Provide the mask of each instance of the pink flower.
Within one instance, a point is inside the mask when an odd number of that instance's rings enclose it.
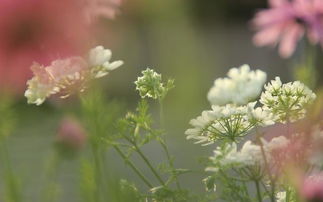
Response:
[[[49,66],[45,66],[35,63],[30,67],[35,76],[27,82],[28,87],[25,93],[25,95],[29,104],[41,105],[50,95],[59,94],[61,98],[65,98],[75,92],[82,92],[84,89],[88,81],[106,76],[111,71],[121,66],[123,62],[119,60],[119,61],[110,62],[112,53],[109,49],[106,49],[102,46],[98,46],[92,49],[91,49],[88,55],[88,59],[86,60],[81,57],[71,57],[64,59],[54,60]]]
[[[122,2],[122,0],[84,0],[85,6],[85,10],[87,17],[90,22],[97,18],[98,17],[103,17],[113,19],[119,11],[119,8]]]
[[[299,15],[306,23],[308,33],[308,37],[312,44],[322,43],[320,44],[323,45],[323,1],[321,0],[295,0],[295,9],[296,11]]]
[[[304,28],[303,24],[298,21],[298,16],[296,11],[292,2],[288,0],[268,0],[271,8],[258,12],[253,22],[255,26],[258,31],[254,37],[254,43],[258,46],[272,45],[274,46],[279,43],[279,52],[282,57],[288,57],[294,52],[296,45],[297,41],[303,36],[304,32]]]
[[[61,121],[58,131],[56,139],[56,143],[65,151],[76,151],[81,149],[84,147],[86,140],[86,135],[85,131],[79,122],[78,122],[74,119],[70,118],[66,118]]]
[[[295,50],[298,41],[306,34],[312,44],[316,44],[320,43],[323,45],[323,0],[269,0],[270,8],[257,13],[253,22],[253,23],[258,31],[254,37],[254,43],[258,46],[272,45],[274,46],[279,43],[279,52],[281,56],[285,58],[291,56]]]
[[[312,175],[306,178],[301,186],[301,194],[305,201],[310,202],[323,202],[323,173],[319,173],[319,174]]]
[[[76,89],[82,90],[85,82],[89,77],[90,69],[87,63],[83,58],[79,57],[73,57],[62,60],[56,60],[52,62],[50,66],[45,67],[35,62],[31,67],[34,74],[33,78],[27,82],[28,88],[25,93],[25,95],[28,99],[28,103],[34,103],[38,105],[42,104],[45,100],[45,99],[51,95],[59,93],[64,97],[66,97]]]
[[[122,0],[27,0],[1,0],[0,7],[0,90],[4,88],[14,91],[22,91],[27,80],[32,74],[29,67],[35,61],[45,65],[58,58],[64,58],[76,55],[83,55],[88,48],[95,29],[89,22],[89,18],[93,18],[98,15],[106,17],[113,17],[117,11],[117,7]]]

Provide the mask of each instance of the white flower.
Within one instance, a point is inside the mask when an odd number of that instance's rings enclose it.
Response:
[[[251,169],[254,174],[258,176],[263,174],[265,166],[264,165],[264,160],[261,148],[259,145],[254,144],[250,141],[246,141],[239,152],[236,143],[227,144],[223,147],[219,147],[214,151],[214,155],[210,159],[211,163],[209,167],[206,168],[206,171],[217,172],[221,169],[223,170],[233,168],[237,169],[238,168],[246,168]],[[250,177],[249,175],[245,177]]]
[[[213,144],[217,140],[224,140],[236,141],[240,137],[245,136],[249,130],[258,125],[262,126],[269,125],[273,123],[270,119],[270,115],[265,112],[264,113],[260,107],[255,109],[256,101],[245,106],[238,106],[230,104],[223,106],[218,106],[216,105],[212,106],[212,110],[207,111],[203,111],[201,115],[195,119],[191,120],[190,123],[193,127],[185,132],[187,139],[194,139],[198,141],[195,143],[203,143],[203,145]]]
[[[276,198],[277,202],[286,202],[286,191],[281,191],[283,192],[279,192],[276,194]]]
[[[118,61],[110,62],[110,61],[112,54],[111,50],[107,49],[106,49],[102,46],[97,46],[89,51],[89,58],[88,60],[91,67],[91,71],[93,75],[93,77],[98,78],[102,77],[106,75],[111,71],[123,65],[123,61],[119,60]]]
[[[210,90],[208,94],[208,99],[212,105],[217,105],[234,104],[241,105],[246,104],[251,101],[255,100],[260,94],[267,77],[265,72],[261,71],[262,70],[250,71],[249,65],[243,65],[239,68],[233,68],[229,70],[228,75],[227,73],[228,78],[220,78],[215,80],[214,85]]]
[[[231,167],[238,168],[243,167],[254,168],[260,168],[260,170],[256,169],[260,174],[264,172],[266,166],[264,157],[266,157],[266,161],[271,165],[275,164],[270,162],[273,158],[272,157],[272,151],[282,148],[286,147],[290,142],[285,136],[281,136],[273,138],[269,143],[263,139],[261,139],[263,146],[261,146],[250,141],[246,141],[243,145],[239,151],[236,144],[236,143],[227,144],[223,147],[217,147],[214,151],[214,155],[210,158],[211,162],[210,166],[206,168],[206,171],[216,172],[220,169],[223,169],[227,167]]]
[[[286,122],[293,122],[300,119],[304,118],[306,111],[307,106],[313,102],[316,96],[310,89],[303,84],[298,81],[283,84],[278,76],[273,81],[265,86],[266,91],[262,93],[260,101],[263,105],[264,110],[274,115],[274,121],[285,123]]]

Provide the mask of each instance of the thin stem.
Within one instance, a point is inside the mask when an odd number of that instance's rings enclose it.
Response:
[[[101,184],[102,186],[101,172],[102,174],[101,166],[101,162],[99,156],[98,149],[96,145],[92,145],[92,151],[94,159],[95,168],[96,172],[95,171],[96,187],[97,185],[96,191],[97,193],[95,195],[96,199],[98,202],[101,201],[102,197],[102,190]]]
[[[260,134],[259,133],[258,128],[256,128],[257,139],[260,145],[261,151],[261,153],[264,159],[265,167],[268,173],[269,178],[271,185],[271,191],[270,196],[271,202],[275,202],[275,183],[273,178],[271,174],[270,175],[270,170],[268,162],[264,149],[263,144],[260,138]]]
[[[172,160],[167,146],[163,140],[159,141],[162,146],[162,147],[166,154],[167,158],[168,161],[170,166],[171,166],[172,170],[173,173],[172,173],[176,181],[176,185],[178,189],[182,189],[181,188],[178,178],[177,173],[176,173],[174,165]]]
[[[163,100],[161,99],[159,99],[159,105],[160,113],[159,111],[160,119],[160,123],[161,127],[164,127],[164,113]]]
[[[55,154],[53,154],[48,165],[47,170],[46,176],[47,180],[47,184],[45,187],[44,194],[45,201],[53,202],[56,201],[57,197],[57,185],[58,173],[60,162],[59,156],[56,152]]]
[[[117,145],[112,146],[114,147],[114,148],[123,159],[134,171],[141,179],[149,188],[153,188],[153,186],[149,181],[140,171],[127,157]]]
[[[257,197],[259,202],[262,202],[261,192],[259,184],[259,181],[257,180],[254,181],[255,183],[257,193]]]
[[[6,185],[9,192],[9,196],[10,198],[13,202],[17,202],[21,201],[21,200],[17,183],[16,178],[12,169],[7,145],[7,141],[6,137],[3,137],[2,141],[3,159],[5,167],[6,177]]]
[[[146,157],[138,146],[136,142],[130,139],[129,137],[125,136],[124,137],[125,139],[134,146],[135,150],[144,161],[146,164],[150,169],[154,175],[163,186],[165,185],[165,184],[161,177],[160,176],[151,164],[148,158]]]
[[[165,143],[165,139],[161,138],[161,140],[159,141],[166,155],[168,163],[172,170],[172,174],[175,179],[177,188],[180,189],[182,189],[181,188],[175,168],[169,152],[168,146]],[[160,124],[163,129],[164,125],[164,115],[163,98],[159,99],[160,118]]]
[[[151,164],[147,157],[145,156],[139,147],[135,144],[134,145],[134,146],[137,152],[141,157],[147,165],[158,180],[164,187],[165,184],[163,180],[152,165]]]

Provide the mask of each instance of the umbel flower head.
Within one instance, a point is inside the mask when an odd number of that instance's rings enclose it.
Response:
[[[108,74],[108,72],[115,69],[123,64],[122,60],[110,63],[109,61],[111,57],[111,51],[99,46],[90,51],[89,61],[87,61],[81,57],[72,57],[65,59],[53,61],[50,65],[46,67],[36,63],[33,64],[31,68],[34,74],[33,78],[27,82],[28,88],[25,92],[25,95],[29,104],[41,105],[48,97],[54,94],[60,94],[62,98],[68,97],[72,93],[75,91],[83,91],[88,81],[95,78],[99,78]]]
[[[203,145],[213,144],[216,140],[235,141],[239,138],[245,136],[247,132],[256,126],[264,126],[274,124],[271,120],[271,116],[259,107],[255,109],[256,102],[254,102],[244,106],[239,106],[228,104],[225,106],[219,106],[213,105],[211,110],[202,112],[201,116],[191,120],[190,123],[193,127],[185,132],[187,139],[194,139],[198,141],[195,143],[203,143]]]
[[[287,122],[293,122],[297,120],[302,119],[305,115],[307,106],[313,102],[316,96],[309,88],[302,83],[298,81],[287,83],[283,85],[279,77],[277,77],[265,86],[265,92],[263,92],[261,96],[260,101],[263,105],[264,110],[269,112],[273,114],[275,121],[284,123]]]
[[[212,105],[218,105],[233,104],[242,105],[246,104],[251,101],[253,101],[259,96],[266,81],[266,73],[260,70],[251,71],[249,65],[243,65],[238,68],[231,68],[227,74],[228,78],[220,78],[215,80],[214,85],[210,90],[207,97],[209,101]]]
[[[149,97],[153,99],[163,99],[166,95],[168,91],[174,87],[174,80],[170,79],[169,79],[165,85],[162,81],[162,76],[153,70],[149,68],[145,69],[147,70],[142,71],[142,76],[138,77],[137,81],[135,81],[136,88],[139,92],[139,93],[142,98]]]

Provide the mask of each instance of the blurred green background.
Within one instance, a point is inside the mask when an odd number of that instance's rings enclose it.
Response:
[[[252,43],[253,30],[249,23],[257,9],[266,7],[266,0],[165,0],[161,1],[151,0],[125,0],[119,16],[114,20],[102,20],[105,26],[105,31],[98,38],[97,43],[113,50],[113,59],[121,59],[126,62],[122,67],[113,72],[107,77],[100,80],[100,84],[109,99],[124,103],[127,109],[134,110],[139,97],[135,89],[134,82],[142,70],[149,67],[162,74],[164,78],[174,78],[176,87],[168,95],[165,101],[166,137],[172,154],[176,157],[175,166],[181,168],[188,168],[198,171],[205,169],[198,163],[201,156],[210,156],[215,146],[202,147],[186,140],[184,132],[189,126],[189,120],[199,115],[201,111],[210,108],[206,95],[214,80],[219,77],[223,77],[231,67],[237,67],[243,64],[250,64],[252,69],[259,68],[268,73],[268,80],[278,75],[285,81],[291,79],[290,61],[280,59],[276,51],[268,48],[257,48]],[[59,101],[48,101],[40,107],[28,105],[23,98],[14,108],[18,113],[16,130],[9,140],[9,148],[15,171],[22,177],[22,185],[26,201],[34,202],[38,200],[44,177],[43,171],[49,156],[53,153],[53,144],[59,122],[63,116],[74,109],[73,100]],[[61,201],[75,202],[80,201],[78,175],[80,158],[63,163],[58,179],[62,184]],[[110,172],[115,176],[121,176],[137,183],[139,180],[112,150],[109,155]],[[187,177],[183,176],[180,180],[188,187],[200,192],[203,188],[201,180],[205,177],[205,172],[194,172]],[[164,158],[159,150],[152,143],[144,148],[148,155],[156,164]],[[151,102],[153,111],[158,118],[157,103]]]

